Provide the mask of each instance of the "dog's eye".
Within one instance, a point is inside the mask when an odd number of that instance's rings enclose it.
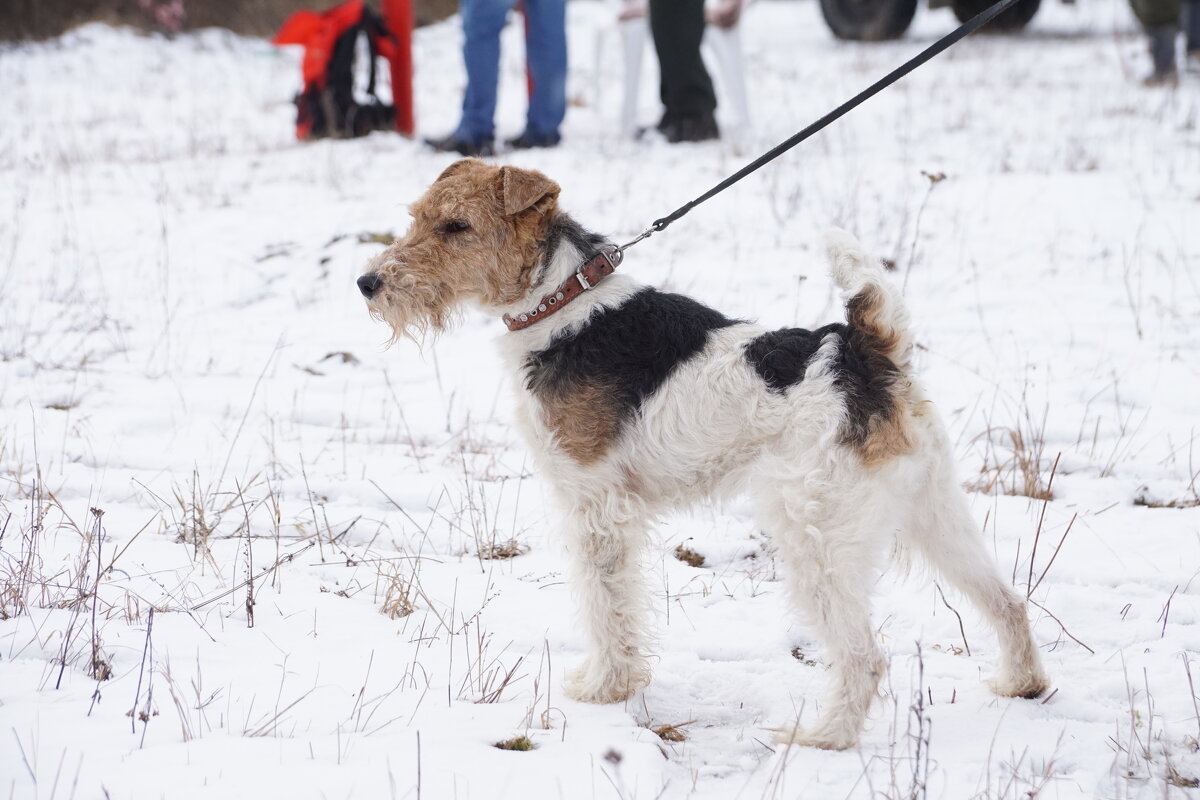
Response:
[[[442,225],[442,233],[447,234],[454,234],[464,232],[470,230],[470,226],[465,220],[452,220]]]

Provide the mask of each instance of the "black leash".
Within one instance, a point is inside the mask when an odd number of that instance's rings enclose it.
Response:
[[[621,252],[653,234],[661,231],[697,206],[741,180],[827,126],[882,90],[894,83],[976,30],[989,22],[1020,0],[1000,0],[992,6],[974,17],[903,64],[855,96],[718,184],[707,192],[677,209],[667,216],[657,220],[637,237],[619,248]]]

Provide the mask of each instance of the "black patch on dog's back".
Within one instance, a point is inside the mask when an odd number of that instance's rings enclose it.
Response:
[[[745,348],[745,357],[771,391],[782,393],[803,379],[806,368],[819,347],[823,337],[833,325],[813,331],[797,328],[785,328],[765,333],[750,341]]]
[[[875,340],[851,326],[839,326],[844,329],[835,364],[835,385],[843,394],[847,418],[840,437],[844,443],[861,446],[867,442],[871,432],[871,421],[876,418],[889,419],[898,412],[899,397],[897,388],[904,380],[904,373],[888,356],[880,351]]]
[[[903,377],[899,368],[853,328],[843,323],[833,323],[812,331],[798,328],[787,328],[765,333],[746,344],[745,358],[772,392],[781,393],[802,382],[806,370],[826,336],[832,334],[837,337],[837,348],[830,367],[834,377],[834,386],[842,395],[847,415],[842,432],[842,440],[848,444],[861,445],[868,439],[872,417],[888,417],[894,412],[896,383]]]
[[[622,305],[600,311],[579,331],[531,354],[526,361],[526,387],[540,397],[559,396],[572,392],[580,385],[604,386],[610,389],[621,419],[627,420],[633,416],[646,398],[653,394],[679,366],[699,353],[706,345],[710,332],[734,324],[734,320],[687,297],[647,288],[633,295]]]

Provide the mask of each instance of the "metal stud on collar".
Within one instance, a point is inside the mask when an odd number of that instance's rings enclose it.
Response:
[[[569,278],[551,294],[543,296],[537,306],[515,317],[505,314],[502,318],[506,326],[511,330],[519,330],[553,313],[572,299],[593,288],[605,277],[611,274],[622,261],[622,255],[619,248],[611,246],[593,254],[573,276],[575,283]]]

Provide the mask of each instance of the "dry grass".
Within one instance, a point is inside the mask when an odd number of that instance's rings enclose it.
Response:
[[[7,620],[27,612],[30,602],[29,598],[32,588],[38,584],[43,571],[43,562],[39,551],[40,539],[39,533],[48,507],[35,502],[31,504],[29,525],[18,523],[14,527],[12,512],[8,513],[0,530],[0,620]]]
[[[1132,501],[1133,505],[1143,507],[1157,509],[1188,509],[1200,506],[1200,497],[1180,498],[1164,500],[1154,496],[1148,486],[1142,486],[1135,495]]]
[[[53,685],[60,688],[67,668],[81,667],[97,683],[114,678],[112,659],[101,633],[109,619],[123,617],[129,624],[140,618],[143,605],[126,590],[116,593],[106,591],[116,556],[108,554],[102,509],[90,508],[86,523],[78,524],[53,494],[44,489],[39,476],[27,489],[25,508],[17,515],[0,499],[0,609],[0,621],[30,614],[35,609],[66,612],[64,625],[56,636]],[[55,544],[59,536],[66,536],[71,543],[68,550],[44,556],[42,547]],[[56,565],[50,575],[45,571],[48,558]]]
[[[487,543],[478,551],[478,558],[485,560],[507,560],[515,558],[529,552],[530,547],[512,538],[506,541]]]
[[[378,578],[383,587],[383,599],[380,610],[391,619],[397,619],[409,616],[416,610],[417,588],[415,580],[404,565],[384,561],[378,574]]]
[[[518,735],[506,740],[494,743],[493,746],[498,749],[512,751],[532,751],[537,747],[527,735]]]
[[[1200,752],[1200,739],[1189,736],[1178,737],[1170,735],[1168,726],[1178,710],[1172,708],[1165,714],[1160,711],[1149,682],[1149,671],[1143,667],[1142,681],[1131,680],[1123,657],[1121,663],[1125,679],[1126,708],[1117,724],[1115,733],[1106,741],[1115,754],[1110,771],[1111,777],[1126,785],[1127,795],[1174,797],[1172,787],[1186,790],[1200,788],[1200,777],[1181,770],[1175,759],[1182,754]],[[1200,709],[1195,704],[1194,684],[1188,659],[1184,653],[1183,661],[1189,688],[1192,692],[1194,719],[1187,722],[1200,729]]]
[[[819,662],[807,656],[799,646],[797,646],[792,648],[791,653],[792,657],[804,665],[812,667],[818,666]]]
[[[705,557],[701,554],[681,543],[675,548],[674,553],[675,558],[685,563],[694,568],[702,568],[705,564]]]
[[[1044,414],[1039,424],[1035,424],[1027,413],[1011,427],[989,427],[978,436],[975,441],[984,443],[984,456],[979,476],[967,484],[968,490],[985,493],[1023,496],[1039,500],[1049,500],[1053,498],[1049,482],[1043,480],[1045,457],[1045,434],[1046,415]]]
[[[1193,789],[1200,788],[1200,778],[1187,776],[1180,773],[1173,763],[1168,762],[1164,779],[1166,784],[1179,788],[1188,789]]]
[[[687,740],[688,736],[685,728],[690,725],[694,724],[697,720],[689,720],[685,722],[669,724],[664,724],[656,726],[648,726],[650,730],[658,736],[661,740],[671,743],[679,743]]]

